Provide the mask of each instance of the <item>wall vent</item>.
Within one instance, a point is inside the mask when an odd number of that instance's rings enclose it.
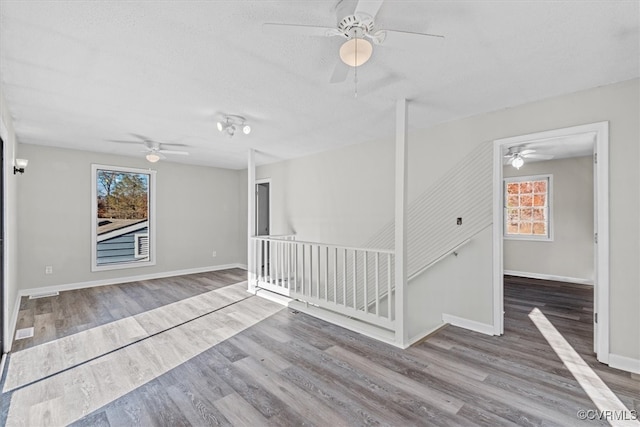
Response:
[[[15,340],[30,338],[34,336],[34,327],[28,327],[30,328],[25,328],[17,330],[15,336]]]
[[[60,292],[56,291],[52,291],[54,292],[49,292],[37,294],[30,295],[29,297],[30,301],[32,299],[44,298],[47,297],[58,296]]]

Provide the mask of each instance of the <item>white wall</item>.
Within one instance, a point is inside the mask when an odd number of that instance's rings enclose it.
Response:
[[[563,277],[594,283],[594,244],[593,240],[594,226],[594,205],[593,160],[592,156],[537,162],[527,162],[518,170],[510,166],[503,167],[504,177],[553,174],[552,204],[553,214],[552,221],[553,241],[504,240],[504,269],[511,271]]]
[[[480,232],[465,245],[456,251],[457,255],[451,254],[409,282],[408,290],[409,312],[409,324],[408,328],[410,341],[421,338],[443,324],[443,314],[466,319],[486,326],[487,330],[492,323],[492,296],[482,284],[490,283],[492,279],[492,225]]]
[[[637,308],[640,297],[640,271],[637,266],[640,255],[640,222],[638,216],[640,205],[640,174],[638,169],[640,130],[638,125],[640,89],[638,79],[548,99],[418,130],[414,124],[409,134],[408,194],[410,202],[457,162],[459,158],[469,152],[481,142],[548,130],[604,121],[610,121],[610,133],[611,311],[611,353],[640,361],[640,312]],[[393,217],[393,129],[389,129],[389,136],[380,140],[258,168],[258,178],[272,177],[274,210],[274,233],[297,232],[302,238],[334,243],[357,244],[364,243]],[[470,305],[457,315],[480,323],[487,318],[487,307]],[[476,280],[465,285],[482,295],[492,295],[492,280]],[[411,104],[409,104],[409,123],[411,127]]]
[[[272,227],[271,235],[296,233],[303,240],[356,246],[361,245],[371,237],[372,233],[384,226],[393,217],[394,167],[394,144],[387,139],[375,142],[350,146],[339,150],[321,153],[306,157],[258,167],[256,179],[271,178]]]
[[[24,144],[18,144],[19,156],[30,160],[28,169],[18,182],[18,208],[19,256],[18,271],[19,287],[23,290],[59,285],[65,285],[218,266],[246,262],[246,249],[243,243],[245,223],[241,223],[241,198],[247,194],[239,191],[241,171],[159,162],[152,165],[142,159]],[[156,218],[157,222],[156,265],[122,270],[90,272],[91,254],[91,163],[128,167],[157,169]],[[44,275],[45,265],[53,265],[53,275]],[[216,258],[211,257],[214,250],[218,253]]]
[[[18,257],[17,244],[18,240],[17,225],[17,183],[21,176],[13,174],[13,162],[15,155],[16,140],[11,117],[1,92],[0,95],[0,135],[4,142],[4,175],[3,179],[4,187],[5,231],[4,235],[5,239],[4,243],[5,247],[3,271],[4,269],[4,317],[3,321],[4,330],[0,331],[3,335],[3,352],[9,352],[12,339],[11,333],[14,329],[11,323],[15,317],[17,309],[15,303],[18,293]]]

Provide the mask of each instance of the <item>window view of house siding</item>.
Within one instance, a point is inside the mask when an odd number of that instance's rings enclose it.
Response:
[[[505,204],[506,208],[505,225],[505,236],[524,236],[545,237],[549,237],[549,204],[548,195],[549,179],[545,177],[541,179],[521,180],[505,180]]]
[[[97,265],[104,265],[122,263],[148,261],[149,257],[148,235],[149,219],[148,201],[149,175],[144,174],[105,170],[98,170],[96,175],[97,195]]]

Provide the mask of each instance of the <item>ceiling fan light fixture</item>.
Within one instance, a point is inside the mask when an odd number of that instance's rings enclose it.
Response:
[[[514,168],[519,169],[523,166],[524,162],[524,159],[518,154],[516,154],[512,160],[511,163]]]
[[[217,129],[221,132],[225,129],[226,125],[226,124],[222,123],[224,122],[218,121],[217,124]]]
[[[251,132],[251,128],[250,126],[245,124],[242,128],[243,133],[247,135]]]
[[[158,162],[160,160],[160,156],[157,154],[153,152],[146,154],[146,158],[149,162],[154,163]]]
[[[339,55],[342,61],[347,65],[353,67],[361,66],[369,60],[372,54],[373,49],[372,44],[367,40],[362,38],[354,37],[345,42],[340,48]]]

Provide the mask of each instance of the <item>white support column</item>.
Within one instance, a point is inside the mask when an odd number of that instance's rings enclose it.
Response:
[[[255,159],[255,150],[250,148],[248,152],[248,220],[247,253],[248,291],[255,292],[256,277],[256,270],[255,253],[252,240],[251,239],[256,233],[255,227],[256,207]]]
[[[395,340],[397,345],[404,348],[408,343],[407,306],[408,301],[407,294],[407,260],[406,256],[407,244],[407,233],[406,228],[407,220],[407,99],[398,99],[396,106],[396,141],[395,164]]]

